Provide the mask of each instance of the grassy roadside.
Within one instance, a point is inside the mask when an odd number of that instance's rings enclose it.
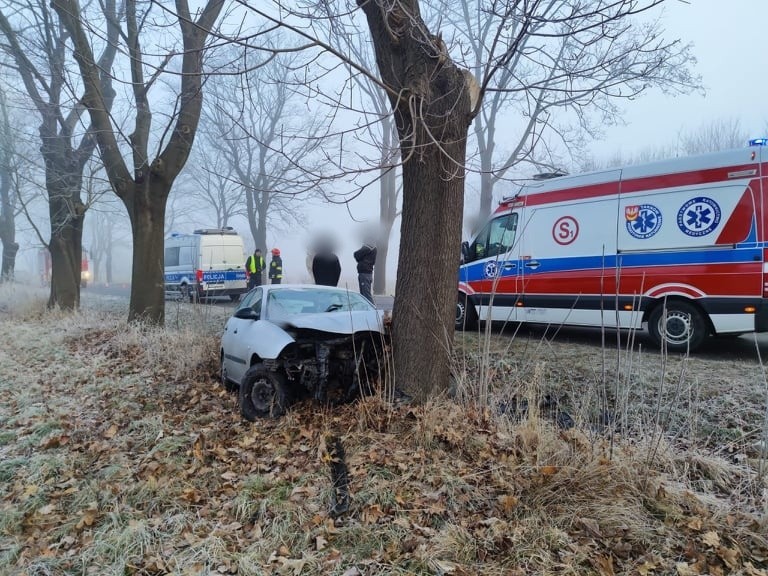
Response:
[[[737,394],[731,409],[715,409],[721,382],[711,366],[692,367],[672,358],[661,375],[659,357],[630,357],[601,365],[601,351],[556,349],[525,340],[496,339],[482,363],[480,343],[469,336],[462,341],[456,364],[458,394],[471,395],[478,374],[487,373],[492,410],[439,398],[426,407],[390,406],[375,398],[329,411],[303,404],[280,420],[249,424],[238,418],[235,398],[216,385],[219,312],[185,305],[169,309],[167,330],[143,330],[125,325],[123,313],[101,308],[87,309],[75,316],[43,315],[40,301],[30,294],[0,309],[0,327],[5,335],[0,352],[0,574],[327,574],[345,576],[385,574],[766,574],[765,482],[748,431],[761,424],[765,393]],[[352,499],[350,513],[334,521],[327,512],[332,488],[322,447],[328,433],[342,438],[346,452]],[[554,395],[579,425],[559,430],[537,407],[535,398]],[[514,397],[530,397],[530,409],[523,415],[498,415],[495,406]],[[614,414],[613,434],[596,425],[604,409]],[[743,428],[741,437],[728,428],[729,419]]]

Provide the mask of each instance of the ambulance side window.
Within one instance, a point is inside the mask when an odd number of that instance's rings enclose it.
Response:
[[[493,220],[484,227],[470,247],[470,254],[473,260],[489,257],[495,257],[507,253],[513,246],[515,240],[518,216],[517,212],[504,215]]]

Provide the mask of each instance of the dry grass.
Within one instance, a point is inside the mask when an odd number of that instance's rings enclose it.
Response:
[[[528,396],[533,407],[540,394],[558,394],[582,425],[561,431],[533,408],[523,418],[510,418],[485,409],[440,398],[424,407],[388,404],[377,397],[330,411],[303,404],[280,420],[245,423],[238,418],[235,398],[216,385],[219,312],[182,305],[166,331],[125,325],[122,314],[107,306],[87,309],[75,316],[0,313],[0,328],[5,332],[0,370],[0,574],[299,574],[303,575],[466,574],[762,574],[767,562],[763,481],[753,466],[712,450],[715,436],[693,433],[690,423],[675,429],[685,410],[684,397],[696,408],[697,430],[723,424],[708,407],[708,381],[688,390],[669,380],[679,404],[664,421],[653,418],[654,386],[620,392],[631,399],[624,432],[610,435],[589,426],[597,406],[613,400],[584,348],[575,352],[566,377],[540,355],[492,349],[488,365],[493,399]],[[319,447],[328,432],[344,442],[351,479],[352,508],[335,522],[328,514],[331,483]],[[456,386],[470,398],[473,354],[460,358],[467,370]],[[631,374],[651,373],[652,362],[635,358]],[[737,418],[745,423],[762,405],[741,406]],[[638,424],[650,420],[657,423],[646,435]]]

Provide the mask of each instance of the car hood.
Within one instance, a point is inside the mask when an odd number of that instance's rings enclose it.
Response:
[[[378,311],[335,311],[321,313],[286,315],[275,318],[270,318],[269,321],[284,329],[308,329],[331,333],[348,335],[363,331],[384,332],[383,321],[383,314]]]

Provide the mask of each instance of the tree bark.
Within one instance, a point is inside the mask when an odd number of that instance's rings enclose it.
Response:
[[[80,280],[82,249],[82,233],[83,215],[65,227],[53,230],[48,249],[51,256],[51,283],[48,304],[49,309],[57,306],[62,309],[71,310],[79,307],[80,299]],[[50,202],[52,208],[56,203]]]
[[[464,188],[464,167],[468,129],[471,120],[470,99],[463,72],[448,57],[442,39],[431,34],[422,20],[417,0],[357,0],[366,15],[376,53],[377,64],[395,113],[403,162],[403,200],[400,248],[395,303],[393,313],[393,349],[396,384],[412,393],[420,401],[449,386],[453,324],[457,290],[456,273],[459,259]]]
[[[131,294],[129,314],[129,322],[142,321],[160,325],[164,324],[164,227],[166,203],[155,201],[156,198],[166,198],[170,190],[163,182],[155,182],[136,190],[131,195],[133,202],[126,203],[132,228],[133,248]]]
[[[46,130],[46,122],[40,130],[43,137],[42,153],[45,163],[46,187],[48,194],[48,201],[51,235],[48,247],[51,257],[51,283],[48,304],[49,309],[57,306],[64,310],[73,310],[79,308],[80,294],[82,247],[82,238],[85,210],[80,195],[82,184],[82,169],[74,158],[75,154],[67,140],[60,137],[45,138]]]

